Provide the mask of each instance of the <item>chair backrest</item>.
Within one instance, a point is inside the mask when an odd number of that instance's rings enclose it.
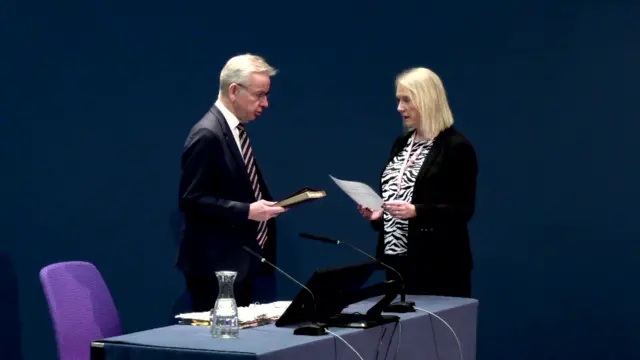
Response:
[[[90,347],[91,341],[114,336],[121,335],[121,325],[119,316],[110,293],[99,271],[93,264],[87,262],[73,261],[52,264],[45,267],[40,271],[40,279],[47,302],[56,338],[59,360],[71,360],[90,359]]]

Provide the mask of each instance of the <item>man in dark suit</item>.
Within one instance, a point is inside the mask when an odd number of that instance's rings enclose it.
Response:
[[[218,295],[218,284],[215,272],[223,270],[236,271],[234,294],[238,306],[246,306],[254,301],[254,287],[261,277],[273,277],[273,271],[244,250],[244,245],[275,263],[276,247],[275,217],[286,210],[275,206],[257,163],[244,125],[257,118],[268,105],[270,79],[277,71],[259,56],[245,54],[231,58],[221,71],[219,93],[217,101],[198,123],[193,126],[184,145],[181,165],[182,170],[179,188],[179,207],[184,216],[184,225],[177,258],[177,266],[184,274],[187,288],[191,296],[193,311],[207,311],[213,308]]]

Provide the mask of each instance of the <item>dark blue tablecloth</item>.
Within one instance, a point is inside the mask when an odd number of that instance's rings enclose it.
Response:
[[[222,359],[299,360],[358,359],[357,355],[342,341],[331,334],[323,336],[303,336],[293,335],[292,328],[278,328],[272,325],[240,330],[240,337],[236,339],[213,339],[207,327],[175,325],[129,334],[97,341],[94,347],[98,347],[104,360],[156,360],[161,359],[198,360],[202,359],[217,360]],[[421,359],[458,360],[460,356],[456,340],[450,329],[438,319],[427,313],[419,311],[414,313],[400,314],[401,322],[368,329],[329,329],[345,340],[365,359]],[[455,331],[461,344],[464,360],[475,360],[478,300],[468,299],[421,296],[407,296],[408,300],[416,301],[416,306],[436,314],[445,320]],[[344,312],[364,312],[376,302],[374,298],[348,307]]]

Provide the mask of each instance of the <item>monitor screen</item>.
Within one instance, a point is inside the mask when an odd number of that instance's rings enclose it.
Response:
[[[275,325],[279,327],[325,320],[340,313],[346,307],[351,304],[350,295],[361,289],[377,268],[377,262],[372,261],[364,263],[335,268],[317,269],[305,285],[313,294],[313,298],[306,289],[301,289],[290,305],[278,320]]]

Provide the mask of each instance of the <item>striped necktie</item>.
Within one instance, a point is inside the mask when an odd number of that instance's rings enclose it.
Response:
[[[255,160],[249,138],[242,124],[238,124],[237,128],[239,132],[240,145],[242,150],[242,155],[249,177],[250,181],[256,200],[261,200],[262,198]],[[259,222],[258,229],[257,240],[260,246],[263,247],[267,239],[267,222]]]

